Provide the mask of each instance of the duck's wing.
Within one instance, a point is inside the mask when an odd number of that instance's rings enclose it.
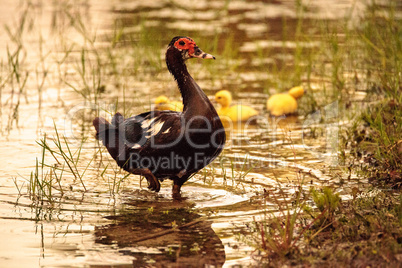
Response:
[[[125,145],[129,148],[134,149],[139,149],[143,148],[147,145],[157,145],[170,144],[177,139],[182,131],[182,112],[166,111],[151,111],[125,119],[120,114],[116,114],[112,120],[112,124],[118,127],[120,138],[124,140]]]

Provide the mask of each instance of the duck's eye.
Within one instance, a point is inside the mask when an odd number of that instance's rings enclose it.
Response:
[[[218,96],[217,99],[221,99],[221,96]]]
[[[179,41],[179,45],[184,46],[185,44],[185,42],[183,41]]]

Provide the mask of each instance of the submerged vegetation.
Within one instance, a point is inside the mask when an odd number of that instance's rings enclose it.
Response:
[[[267,266],[290,265],[368,266],[393,265],[401,262],[402,246],[402,107],[401,81],[402,67],[402,34],[399,3],[392,1],[386,6],[371,2],[356,23],[350,12],[344,19],[311,21],[304,17],[309,8],[301,1],[296,1],[296,19],[282,18],[278,43],[254,39],[241,31],[215,31],[206,35],[194,30],[194,36],[200,47],[222,59],[213,64],[190,63],[203,83],[202,87],[212,96],[220,89],[228,88],[236,95],[255,94],[252,105],[261,108],[269,95],[301,84],[308,92],[299,103],[298,118],[318,124],[292,127],[292,121],[278,119],[267,129],[259,125],[245,131],[230,128],[228,149],[211,165],[194,176],[190,185],[224,190],[230,193],[247,196],[248,205],[259,213],[232,231],[231,236],[240,229],[238,240],[254,249],[254,260]],[[161,230],[157,235],[174,234],[187,224],[198,224],[200,213],[213,220],[219,209],[200,208],[161,210],[146,206],[146,201],[166,198],[133,190],[128,173],[121,170],[94,139],[91,120],[100,114],[111,117],[117,110],[128,116],[151,109],[152,98],[160,94],[178,97],[178,91],[168,75],[162,58],[165,42],[177,32],[160,24],[153,28],[145,15],[135,16],[134,27],[125,18],[117,19],[111,32],[101,35],[86,26],[85,16],[68,4],[57,10],[52,27],[57,40],[52,45],[46,44],[41,32],[34,71],[27,62],[26,35],[35,35],[35,18],[32,4],[28,1],[15,30],[10,26],[5,27],[10,41],[5,60],[0,62],[0,132],[5,138],[23,125],[19,119],[21,107],[34,99],[38,106],[38,142],[40,152],[29,175],[14,180],[19,195],[29,198],[35,211],[35,221],[51,220],[40,213],[43,209],[60,209],[63,202],[74,200],[74,195],[105,195],[114,202],[126,192],[142,200],[126,210],[140,209],[141,213],[118,212],[123,216],[106,216],[119,222],[109,228],[98,228],[99,240],[111,245],[120,232],[113,229],[121,225],[146,225],[148,221]],[[294,145],[306,148],[305,139],[317,143],[319,155],[323,156],[336,146],[336,167],[333,162],[313,168],[316,158],[303,169]],[[65,122],[53,117],[53,125],[43,123],[46,89],[55,85],[57,93],[47,101],[61,108]],[[203,241],[196,241],[185,248],[169,245],[166,253],[169,259],[189,251],[194,255],[204,247]],[[340,131],[336,145],[320,144],[331,132],[333,124]],[[229,15],[228,2],[212,16]],[[62,32],[74,32],[80,41],[67,38]],[[301,127],[303,137],[296,142],[292,137]],[[118,243],[132,246],[131,235]],[[204,223],[202,229],[214,234],[210,225]],[[322,109],[319,118],[308,115]],[[259,108],[264,118],[270,118],[265,110]],[[322,171],[323,181],[312,169]],[[68,97],[71,92],[77,96],[73,102]],[[143,233],[143,229],[136,228],[134,235]],[[244,204],[233,203],[229,210]],[[35,94],[30,94],[28,88],[35,88]],[[79,204],[86,202],[77,198]],[[237,43],[240,37],[246,40]]]

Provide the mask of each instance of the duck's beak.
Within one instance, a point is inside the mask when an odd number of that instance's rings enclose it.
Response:
[[[215,61],[215,57],[212,55],[204,52],[197,46],[195,46],[194,49],[194,53],[190,54],[189,53],[190,57],[192,57],[204,59],[214,59]]]

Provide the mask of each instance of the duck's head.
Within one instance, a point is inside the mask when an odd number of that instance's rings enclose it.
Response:
[[[165,95],[161,95],[157,97],[154,102],[156,104],[164,104],[169,103],[169,101],[168,97],[165,96]]]
[[[290,95],[294,98],[297,99],[303,96],[304,95],[304,91],[303,87],[299,86],[295,87],[294,87],[289,90],[288,93]]]
[[[230,92],[226,90],[221,90],[215,94],[215,98],[216,102],[218,102],[222,107],[226,107],[229,106],[232,101],[232,96]]]
[[[183,60],[186,60],[190,58],[212,59],[215,59],[215,57],[202,51],[190,37],[180,36],[175,36],[171,41],[168,46],[168,52],[171,50],[175,51],[180,53]]]

